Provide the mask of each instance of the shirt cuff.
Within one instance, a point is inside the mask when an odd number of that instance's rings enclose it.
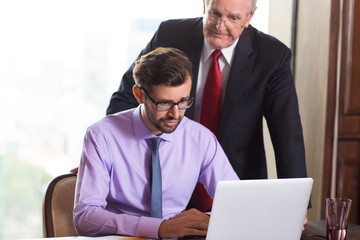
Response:
[[[164,219],[141,216],[139,222],[137,232],[137,236],[141,237],[154,238],[159,239],[158,232],[160,224],[164,221]]]

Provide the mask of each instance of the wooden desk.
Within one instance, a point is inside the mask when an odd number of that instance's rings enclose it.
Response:
[[[322,240],[326,239],[326,225],[325,220],[321,220],[319,221],[309,221],[302,235],[302,236],[301,240]],[[347,235],[346,240],[360,240],[360,225],[350,224],[348,226],[348,231]]]
[[[324,220],[320,221],[309,221],[302,235],[301,240],[322,240],[326,239],[325,230],[325,225],[326,225]],[[30,239],[33,240],[51,240],[49,239],[58,240],[122,240],[120,239],[129,240],[137,240],[140,238],[132,238],[117,236],[106,236],[94,238],[88,237],[77,236],[73,237],[56,238],[52,238]],[[346,240],[360,240],[360,225],[350,224],[349,224],[348,228],[348,232]],[[194,238],[191,240],[205,240],[205,238]],[[186,239],[182,238],[180,239],[184,240]]]

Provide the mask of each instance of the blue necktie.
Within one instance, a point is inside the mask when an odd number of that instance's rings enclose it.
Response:
[[[158,148],[159,150],[159,145],[162,139],[157,137],[155,138],[151,138],[152,144],[152,173],[151,194],[151,207],[150,216],[153,217],[158,218],[162,218],[162,183],[161,170],[160,166]]]

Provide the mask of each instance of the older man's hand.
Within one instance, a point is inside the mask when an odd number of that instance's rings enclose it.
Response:
[[[307,217],[306,215],[304,222],[302,231],[303,230],[304,231],[307,223],[308,221]]]

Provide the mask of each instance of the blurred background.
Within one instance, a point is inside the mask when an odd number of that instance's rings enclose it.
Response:
[[[0,164],[0,239],[34,238],[42,236],[42,202],[47,185],[54,177],[68,172],[78,165],[82,148],[83,137],[88,126],[104,116],[111,94],[118,88],[122,75],[135,59],[141,50],[151,38],[161,21],[171,18],[195,17],[202,16],[203,7],[202,1],[186,0],[179,1],[171,0],[135,0],[131,1],[103,0],[0,0]],[[259,7],[252,24],[267,33],[268,19],[268,0],[258,0]]]
[[[0,0],[0,240],[42,237],[42,203],[47,186],[55,176],[67,173],[78,165],[82,148],[83,137],[87,127],[104,116],[112,93],[117,90],[123,74],[152,36],[162,20],[173,18],[200,17],[203,11],[203,0],[134,0],[130,1],[110,0]],[[291,49],[293,54],[293,70],[299,101],[299,105],[304,135],[308,175],[313,178],[312,207],[308,212],[309,220],[324,219],[324,205],[326,197],[344,197],[353,199],[349,222],[360,224],[360,21],[360,0],[258,0],[258,6],[251,24],[260,30],[276,37]],[[264,120],[264,135],[269,177],[276,178],[273,151]]]

